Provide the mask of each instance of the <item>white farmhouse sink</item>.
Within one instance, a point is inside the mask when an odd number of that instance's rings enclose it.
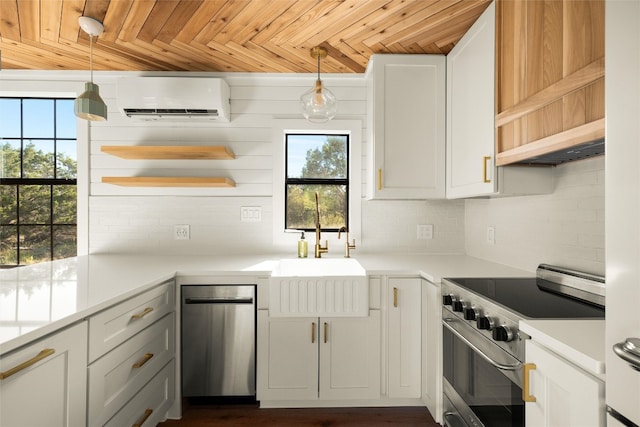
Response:
[[[284,259],[280,260],[277,266],[272,272],[272,277],[321,277],[366,276],[366,272],[357,260],[350,258],[341,258],[337,259],[325,258],[298,258],[294,259]]]
[[[364,269],[357,260],[350,258],[334,259],[330,258],[282,259],[272,271],[269,288],[269,315],[273,317],[367,316],[369,307],[368,280]]]

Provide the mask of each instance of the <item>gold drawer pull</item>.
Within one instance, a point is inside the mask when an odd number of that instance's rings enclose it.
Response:
[[[312,322],[311,335],[311,343],[315,343],[315,334],[316,326],[315,322]]]
[[[327,343],[328,339],[328,323],[326,322],[324,322],[324,343]]]
[[[530,394],[530,371],[531,371],[536,369],[536,365],[532,363],[527,363],[523,365],[523,385],[522,389],[523,399],[526,402],[536,402],[536,397]]]
[[[135,369],[140,368],[148,362],[154,355],[153,353],[146,353],[139,361],[132,365],[132,369],[133,367]]]
[[[137,314],[132,315],[131,319],[138,320],[142,318],[154,310],[152,307],[147,307],[141,312]]]
[[[486,183],[490,183],[491,181],[492,180],[487,177],[488,167],[488,162],[490,161],[491,157],[492,156],[484,156],[483,159],[483,182]]]
[[[378,189],[379,191],[382,190],[383,185],[382,182],[382,168],[378,169]]]
[[[141,427],[150,416],[152,414],[153,410],[151,409],[146,409],[144,413],[132,426],[133,427]]]
[[[397,308],[398,306],[398,289],[399,288],[395,287],[393,289],[393,306]]]
[[[6,371],[0,373],[0,380],[5,379],[25,369],[46,358],[50,356],[55,353],[55,349],[44,349],[34,357]]]

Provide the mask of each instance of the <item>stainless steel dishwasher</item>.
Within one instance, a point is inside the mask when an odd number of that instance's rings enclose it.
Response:
[[[255,396],[255,332],[256,328],[255,295],[255,285],[182,285],[181,289],[182,297],[181,310],[182,322],[181,326],[182,356],[182,392],[184,397],[244,397]]]

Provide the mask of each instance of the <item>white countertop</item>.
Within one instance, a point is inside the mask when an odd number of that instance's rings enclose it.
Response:
[[[562,357],[594,375],[604,380],[605,368],[605,320],[577,319],[579,320],[524,320],[519,322],[519,329],[531,336],[533,341],[547,347]]]
[[[231,276],[246,275],[253,278],[268,277],[279,259],[292,257],[287,254],[248,255],[244,256],[195,255],[143,256],[123,255],[88,255],[0,271],[0,354],[6,353],[74,323],[176,276]],[[361,254],[354,256],[362,265],[369,275],[389,274],[398,275],[419,275],[437,284],[443,277],[479,277],[532,276],[532,273],[462,255]]]

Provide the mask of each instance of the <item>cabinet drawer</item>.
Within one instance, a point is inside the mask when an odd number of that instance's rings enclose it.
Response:
[[[165,315],[175,310],[175,282],[172,280],[97,314],[89,319],[89,362],[92,362]]]
[[[171,313],[105,355],[89,367],[89,425],[102,425],[108,420],[140,390],[169,360],[173,359],[175,351],[174,327],[175,319],[175,314]]]
[[[160,422],[164,420],[167,412],[174,401],[175,367],[175,363],[172,359],[163,369],[110,420],[104,425],[107,427],[126,427],[130,426],[149,427],[155,426]]]

